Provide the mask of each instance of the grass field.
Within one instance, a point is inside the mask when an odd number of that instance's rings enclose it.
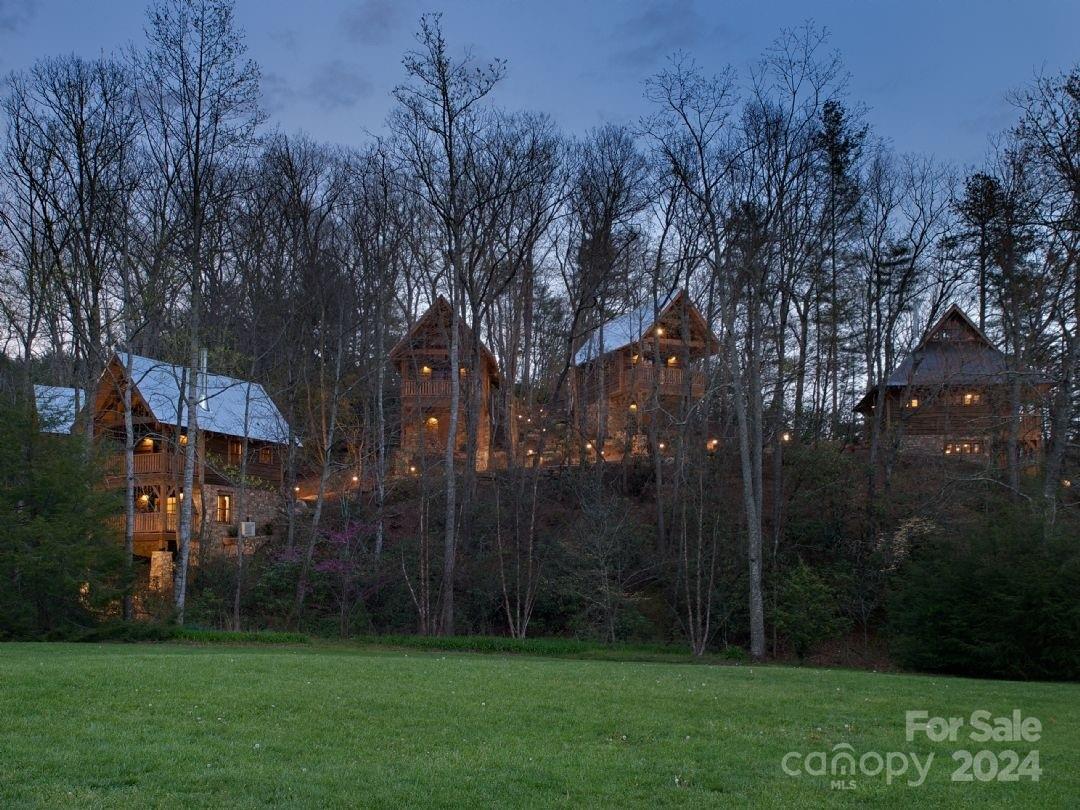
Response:
[[[0,644],[0,806],[363,806],[864,806],[1075,807],[1080,805],[1080,687],[814,669],[570,660],[537,657],[359,649],[315,644],[293,646]],[[908,787],[906,775],[888,785],[884,776],[858,777],[853,790],[830,789],[830,776],[785,776],[780,761],[788,751],[825,751],[844,742],[860,753],[898,751],[936,754],[924,785]],[[968,717],[976,708],[1007,715],[1015,708],[1042,721],[1043,733],[1038,743],[973,743],[963,730],[958,743],[905,742],[905,710]],[[953,783],[955,749],[1040,750],[1041,781]]]

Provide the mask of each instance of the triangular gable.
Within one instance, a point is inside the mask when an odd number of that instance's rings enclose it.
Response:
[[[952,334],[953,330],[958,330],[966,336],[958,339],[973,340],[992,348],[996,348],[993,343],[973,321],[957,304],[952,303],[935,324],[929,328],[914,351],[917,352],[929,342],[936,340],[947,340],[954,341],[958,338]]]
[[[413,339],[418,333],[432,325],[440,317],[447,326],[452,322],[452,312],[450,303],[444,296],[439,295],[436,300],[421,316],[407,333],[394,345],[389,354],[390,360],[397,360],[414,348]],[[494,356],[480,339],[480,351],[483,361],[489,365],[491,374],[497,378],[501,378],[498,364]],[[459,327],[466,342],[473,337],[473,331],[463,319],[459,319]]]

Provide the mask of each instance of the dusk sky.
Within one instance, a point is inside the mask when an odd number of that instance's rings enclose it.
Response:
[[[1073,0],[955,2],[912,0],[858,0],[758,2],[668,0],[601,2],[582,0],[355,0],[240,0],[236,16],[247,33],[249,52],[263,67],[262,93],[271,124],[289,134],[304,131],[316,139],[356,145],[383,128],[393,86],[403,79],[400,57],[412,45],[417,16],[426,11],[444,11],[444,29],[455,52],[470,44],[479,57],[506,57],[510,69],[495,98],[503,107],[547,111],[567,133],[578,134],[604,122],[634,122],[646,109],[641,84],[676,49],[688,51],[710,71],[731,63],[742,73],[783,28],[797,26],[808,18],[827,28],[850,73],[849,99],[865,104],[874,130],[902,151],[930,152],[963,166],[981,162],[989,134],[1003,129],[1013,118],[1005,93],[1040,71],[1056,72],[1080,61],[1080,2]],[[0,72],[28,67],[39,56],[72,52],[87,56],[141,41],[146,9],[143,0],[0,0]]]

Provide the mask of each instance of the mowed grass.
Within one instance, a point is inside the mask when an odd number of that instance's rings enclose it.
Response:
[[[340,646],[252,647],[237,646],[0,644],[0,807],[296,806],[328,807],[475,806],[912,806],[1077,807],[1080,803],[1080,687],[812,669],[565,660],[519,656],[359,650]],[[828,777],[786,776],[780,762],[786,752],[828,750],[846,742],[859,754],[866,751],[936,753],[928,781],[920,787],[860,775],[854,790],[831,790]],[[966,717],[977,708],[1008,715],[1015,707],[1042,720],[1045,731],[1037,744],[905,742],[903,713],[910,708]],[[1040,749],[1041,781],[952,783],[953,749]]]

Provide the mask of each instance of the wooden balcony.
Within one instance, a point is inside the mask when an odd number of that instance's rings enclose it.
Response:
[[[171,532],[177,531],[179,518],[178,513],[150,512],[135,512],[134,530],[136,534]]]
[[[609,396],[617,394],[627,393],[636,398],[647,398],[655,389],[660,396],[680,396],[687,392],[686,384],[689,377],[689,395],[696,399],[704,396],[706,385],[705,375],[699,371],[675,367],[643,364],[620,368],[614,379],[605,380],[605,388]]]
[[[443,399],[449,399],[451,395],[451,379],[425,379],[409,380],[402,380],[401,391],[402,400],[406,402],[416,399],[424,400]]]
[[[183,469],[184,460],[183,455],[161,452],[137,453],[132,456],[135,476],[159,475],[166,474],[172,475],[178,473]],[[110,457],[106,464],[106,472],[109,477],[123,477],[126,473],[124,455],[121,453]]]

